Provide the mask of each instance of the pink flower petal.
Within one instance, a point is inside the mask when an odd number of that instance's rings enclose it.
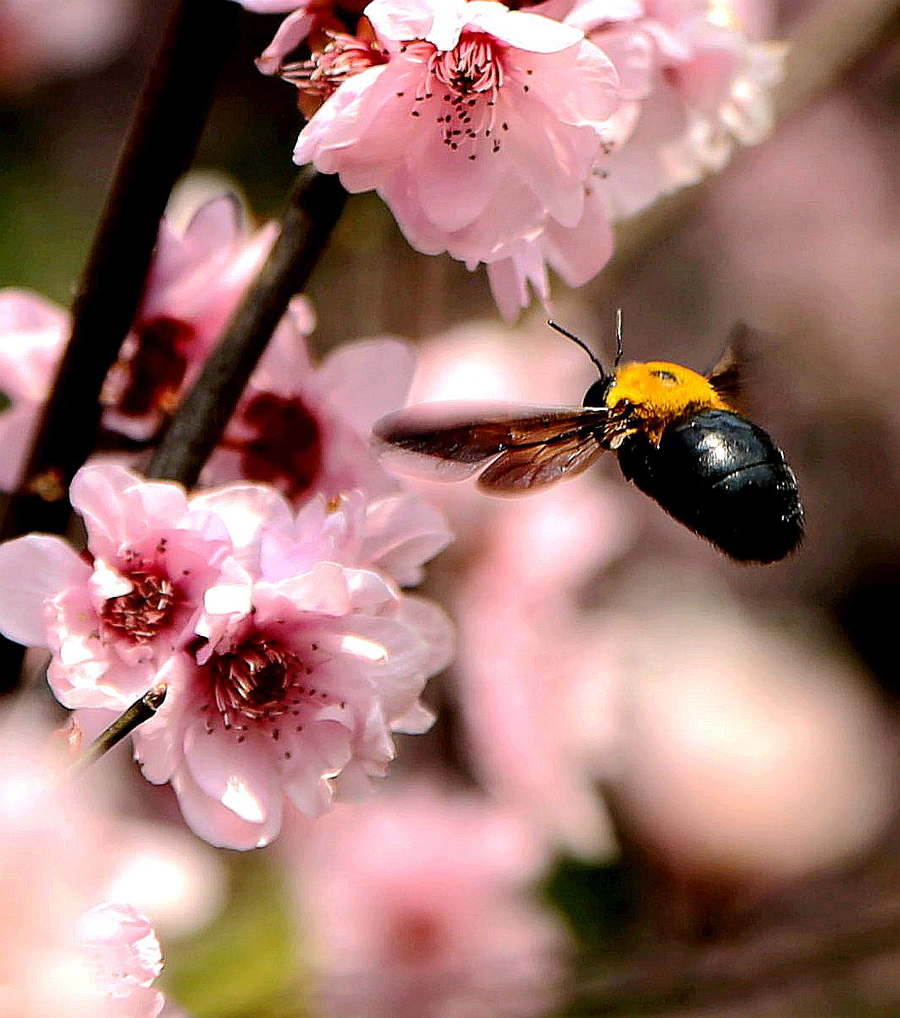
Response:
[[[475,0],[470,0],[468,23],[473,29],[485,32],[516,48],[532,53],[557,53],[579,44],[585,38],[580,30],[530,12],[508,11],[494,3]]]
[[[277,772],[273,766],[269,746],[257,732],[248,732],[243,736],[244,742],[239,743],[234,733],[220,732],[209,734],[199,719],[185,733],[184,748],[187,767],[201,791],[245,822],[261,826],[267,823],[273,813],[280,816],[281,793]]]
[[[286,56],[295,50],[307,36],[315,21],[314,17],[303,7],[293,12],[283,21],[269,45],[257,60],[257,66],[263,74],[270,75],[277,73],[281,68]]]
[[[27,646],[47,646],[47,633],[44,617],[44,606],[47,600],[71,585],[86,582],[92,571],[67,543],[56,537],[35,534],[13,540],[0,545],[0,630],[10,639]]]
[[[444,24],[446,20],[457,19],[461,22],[466,5],[464,0],[372,0],[365,9],[365,14],[378,35],[397,42],[426,38],[431,31],[436,20]],[[438,45],[434,39],[428,40]]]
[[[214,846],[242,850],[264,847],[278,835],[281,827],[281,808],[270,810],[265,824],[257,824],[243,820],[216,800],[205,794],[193,778],[187,767],[183,767],[172,777],[172,785],[178,798],[179,806],[186,822],[196,834]]]
[[[423,577],[422,565],[436,555],[452,541],[453,537],[442,514],[419,495],[409,494],[400,496],[389,496],[372,503],[366,516],[365,532],[360,551],[360,561],[375,564],[390,575],[400,586],[411,586],[420,583]]]
[[[318,372],[317,384],[327,395],[329,405],[361,435],[368,437],[375,420],[405,404],[415,365],[415,358],[410,345],[394,339],[384,338],[343,345],[329,355]]]

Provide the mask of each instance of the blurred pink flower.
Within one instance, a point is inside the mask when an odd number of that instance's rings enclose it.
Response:
[[[179,485],[145,481],[124,468],[106,463],[81,468],[71,486],[71,503],[84,519],[88,537],[88,561],[59,538],[35,533],[0,545],[0,627],[8,637],[26,645],[49,647],[53,653],[47,676],[56,697],[67,707],[99,707],[123,710],[151,686],[157,669],[181,644],[204,593],[218,574],[218,565],[228,550],[226,530],[212,517],[187,526],[187,497]]]
[[[259,270],[274,237],[275,225],[250,233],[240,201],[233,195],[224,194],[207,201],[192,215],[182,234],[164,218],[142,303],[132,329],[104,385],[101,401],[105,406],[103,426],[141,444],[152,440],[178,401],[185,387],[192,382],[251,280]],[[19,290],[0,291],[0,390],[10,401],[10,406],[0,410],[0,436],[3,452],[0,462],[0,491],[16,488],[71,325],[67,312],[40,297]],[[311,333],[314,319],[310,305],[301,297],[292,303],[291,336]]]
[[[342,807],[316,825],[304,828],[296,855],[289,856],[289,871],[295,873],[302,923],[319,1013],[355,1018],[445,1018],[449,1015],[487,1014],[517,1018],[541,1015],[559,1001],[567,939],[560,922],[528,893],[546,861],[538,842],[520,820],[474,796],[450,795],[424,784],[389,794],[363,807]]]
[[[132,0],[0,0],[0,91],[18,92],[26,89],[42,79],[81,72],[101,65],[116,54],[125,44],[133,29],[135,6]]]
[[[76,791],[63,781],[42,747],[47,736],[43,727],[19,713],[5,715],[0,748],[0,874],[0,1013],[18,1018],[47,1018],[60,1014],[72,1018],[156,1018],[164,1005],[163,995],[150,986],[161,969],[161,953],[150,923],[125,902],[102,902],[103,892],[114,864],[107,850],[113,822],[94,802],[97,792],[90,782],[80,782]]]
[[[103,420],[105,427],[141,442],[152,439],[169,413],[174,409],[184,388],[192,382],[252,279],[257,275],[277,232],[274,223],[253,232],[247,225],[245,210],[236,195],[225,193],[204,202],[189,219],[182,233],[165,218],[161,223],[157,246],[141,305],[131,331],[105,383],[102,401],[107,408]],[[311,309],[301,298],[294,306],[294,324],[306,334],[313,328]]]
[[[614,839],[606,807],[595,785],[614,770],[620,723],[618,705],[622,672],[617,639],[600,618],[576,608],[577,587],[623,547],[624,529],[586,486],[578,493],[546,494],[522,501],[522,516],[513,512],[501,516],[483,555],[458,586],[453,611],[459,630],[459,653],[451,674],[462,717],[472,767],[493,797],[527,818],[549,841],[585,858],[604,857],[614,849]]]
[[[321,172],[339,172],[343,184],[353,193],[377,188],[412,245],[425,253],[448,252],[471,267],[503,258],[550,220],[566,228],[576,227],[584,216],[585,186],[603,140],[604,123],[618,103],[618,78],[607,56],[584,39],[580,31],[531,13],[511,11],[499,3],[457,0],[374,0],[364,11],[388,60],[348,78],[302,130],[293,156],[298,163],[313,162]]]
[[[305,306],[292,304],[256,370],[232,419],[202,478],[205,486],[241,479],[269,482],[295,504],[318,491],[332,497],[356,488],[371,498],[399,487],[370,449],[371,427],[379,417],[403,406],[415,363],[411,349],[401,341],[385,338],[345,344],[330,353],[319,367],[311,365],[304,340],[306,332]]]
[[[619,807],[632,829],[653,846],[653,852],[681,873],[778,880],[827,867],[864,852],[891,824],[899,786],[893,762],[894,732],[866,678],[832,646],[792,632],[790,617],[762,624],[717,589],[702,594],[656,569],[651,576],[636,578],[632,601],[613,622],[630,648],[620,735],[620,773],[615,785]]]
[[[602,193],[607,197],[614,218],[630,216],[664,194],[696,182],[707,173],[722,170],[737,143],[752,146],[768,135],[772,125],[771,89],[779,81],[787,48],[781,43],[752,41],[743,29],[741,14],[758,23],[755,9],[763,12],[769,6],[762,0],[739,12],[733,0],[647,0],[638,13],[630,3],[610,16],[596,2],[577,2],[567,21],[583,29],[591,40],[609,52],[622,77],[632,83],[632,105],[625,104],[614,119],[613,151],[603,173]]]
[[[5,399],[0,415],[0,491],[12,491],[17,487],[29,453],[31,442],[61,354],[68,337],[69,321],[65,312],[37,295],[22,291],[9,289],[0,291],[0,393]]]
[[[156,1018],[165,1003],[161,993],[151,988],[163,968],[161,947],[149,921],[128,904],[106,903],[93,907],[79,917],[75,925],[75,940],[105,1000],[104,1014],[119,1015],[123,1018]]]

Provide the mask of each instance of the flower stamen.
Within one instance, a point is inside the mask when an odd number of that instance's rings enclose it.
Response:
[[[129,593],[111,598],[104,602],[99,614],[107,625],[129,636],[136,642],[145,642],[156,636],[159,631],[167,627],[177,603],[177,593],[171,580],[148,571],[138,570],[128,574],[133,586]]]

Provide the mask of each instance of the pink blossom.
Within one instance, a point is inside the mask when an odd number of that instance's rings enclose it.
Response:
[[[581,286],[600,271],[613,252],[609,221],[633,215],[664,194],[697,182],[708,172],[722,170],[736,143],[753,145],[767,136],[772,124],[771,88],[780,78],[785,49],[781,44],[750,42],[728,1],[685,0],[547,0],[534,10],[584,31],[588,39],[610,57],[618,74],[621,103],[605,125],[604,145],[593,166],[593,179],[587,183],[584,213],[579,223],[562,223],[549,218],[487,267],[492,291],[503,316],[510,321],[530,302],[529,285],[549,311],[550,301],[547,269],[552,267],[569,286]]]
[[[68,315],[38,295],[22,291],[9,289],[0,291],[0,392],[6,398],[0,413],[0,490],[11,491],[17,487],[28,455],[38,421],[69,331]]]
[[[53,654],[47,677],[56,696],[68,707],[98,707],[123,710],[153,684],[156,669],[180,645],[205,590],[217,575],[217,563],[228,549],[224,527],[213,518],[198,522],[195,528],[187,526],[187,498],[179,485],[145,481],[124,469],[107,463],[83,467],[71,483],[72,506],[83,516],[88,536],[88,562],[60,538],[32,534],[0,545],[0,625],[7,636],[27,645],[49,647]]]
[[[318,491],[331,497],[353,489],[362,489],[369,498],[395,490],[398,484],[380,464],[370,448],[371,427],[378,418],[403,406],[414,366],[411,348],[394,339],[375,339],[342,345],[315,368],[310,362],[304,340],[305,329],[304,308],[292,305],[254,374],[220,444],[202,477],[208,486],[242,478],[270,483],[295,503]]]
[[[5,716],[0,744],[0,889],[3,903],[0,914],[0,1013],[21,1018],[46,1018],[60,1014],[81,1018],[156,1018],[163,1006],[163,996],[150,986],[161,968],[160,948],[149,922],[125,902],[103,902],[103,888],[112,874],[113,862],[108,851],[112,819],[95,806],[98,789],[81,781],[76,792],[64,782],[42,748],[47,732],[20,711]]]
[[[899,783],[889,749],[895,737],[867,678],[828,641],[823,645],[796,637],[784,618],[764,624],[718,589],[704,591],[654,570],[652,576],[636,577],[631,605],[620,605],[615,625],[630,646],[628,680],[623,687],[617,796],[632,828],[681,873],[739,874],[769,883],[834,866],[844,859],[859,857],[882,838],[893,817]]]
[[[549,841],[587,859],[610,854],[614,843],[609,817],[595,785],[614,770],[619,727],[618,708],[622,672],[618,639],[602,619],[577,609],[579,586],[623,549],[629,528],[610,498],[581,480],[572,482],[565,491],[550,491],[516,503],[498,518],[484,543],[485,551],[457,588],[453,612],[460,629],[460,652],[451,673],[464,721],[466,742],[474,770],[495,799],[527,817]]]
[[[286,540],[290,523],[288,506],[265,489],[237,486],[194,500],[194,511],[216,514],[228,525],[237,549],[218,583],[206,591],[203,610],[193,625],[201,649],[173,656],[160,674],[171,690],[162,710],[136,733],[135,744],[146,777],[155,782],[171,780],[188,824],[211,843],[244,849],[269,843],[280,831],[284,796],[303,813],[313,817],[327,809],[335,792],[355,796],[367,791],[370,777],[384,775],[394,753],[392,731],[421,732],[431,725],[431,714],[417,701],[426,679],[446,665],[450,651],[449,625],[441,612],[427,601],[402,594],[379,573],[336,560],[343,549],[366,545],[340,536],[345,520],[332,527],[322,501],[303,510],[294,526],[295,546]],[[404,570],[427,553],[421,548],[405,562]]]
[[[104,903],[93,907],[79,917],[75,926],[75,941],[105,998],[106,1014],[119,1014],[124,1018],[138,1018],[143,1015],[153,1018],[160,1013],[164,1002],[161,994],[151,986],[163,968],[160,945],[148,920],[127,904]]]
[[[317,33],[326,32],[333,36],[348,31],[354,31],[367,0],[238,0],[246,9],[260,13],[276,14],[287,13],[272,42],[257,61],[257,65],[264,74],[273,74],[281,71],[286,57],[299,47],[308,37]]]
[[[378,189],[413,247],[430,254],[446,251],[471,267],[508,257],[522,241],[551,220],[565,228],[577,227],[585,213],[585,187],[603,140],[604,123],[616,106],[618,78],[608,58],[576,29],[531,13],[511,11],[499,3],[457,0],[375,0],[364,10],[387,60],[346,79],[301,132],[294,156],[297,163],[313,162],[321,172],[339,172],[343,184],[352,192]]]
[[[608,52],[623,78],[633,81],[632,94],[625,97],[636,104],[620,110],[613,129],[614,152],[604,169],[603,191],[616,218],[632,215],[663,194],[696,182],[708,172],[722,170],[736,144],[756,144],[770,132],[772,121],[771,88],[780,78],[786,48],[783,44],[754,42],[745,31],[736,4],[727,0],[708,3],[704,0],[647,0],[639,11],[625,6],[612,14],[596,3],[576,1],[565,20],[583,29],[591,40]],[[630,61],[631,75],[624,68]]]
[[[296,874],[301,921],[319,1009],[325,1015],[428,1018],[461,1013],[520,1017],[542,1015],[559,1000],[566,936],[556,918],[528,894],[546,859],[530,830],[515,817],[474,796],[450,795],[426,784],[391,793],[364,807],[342,807],[318,824],[306,827],[289,869]]]
[[[127,41],[133,30],[135,6],[132,0],[0,0],[0,91],[18,92],[29,88],[41,79],[76,73],[102,65],[118,52]]]
[[[167,219],[163,219],[142,303],[119,357],[106,380],[102,400],[106,407],[104,426],[138,441],[149,441],[176,405],[183,389],[192,382],[246,289],[261,267],[276,233],[274,224],[253,232],[247,225],[246,214],[237,196],[223,193],[198,207],[181,232]],[[311,311],[303,301],[296,302],[295,321],[306,333],[312,329]]]

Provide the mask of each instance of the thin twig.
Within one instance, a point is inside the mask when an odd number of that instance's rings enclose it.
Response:
[[[206,460],[216,446],[248,380],[292,297],[304,288],[342,212],[347,195],[335,175],[320,175],[309,167],[300,173],[281,223],[281,231],[260,274],[231,319],[217,347],[209,357],[193,387],[182,400],[147,471],[149,477],[179,481],[189,487],[195,483]]]
[[[72,765],[68,773],[70,777],[79,774],[116,745],[139,726],[154,716],[165,700],[167,689],[166,682],[159,682],[121,714],[105,731],[100,734]]]

